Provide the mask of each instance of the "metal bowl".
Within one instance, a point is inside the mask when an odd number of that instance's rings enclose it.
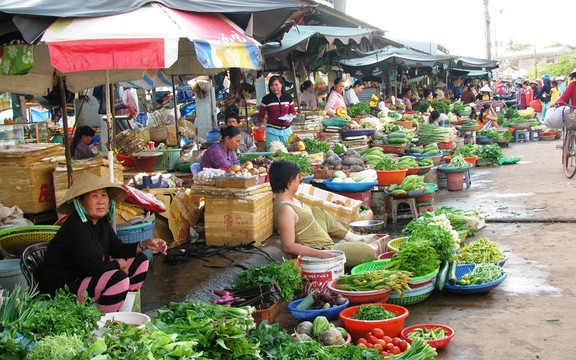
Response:
[[[351,229],[355,232],[366,233],[373,233],[378,232],[382,230],[384,226],[384,222],[380,220],[364,220],[362,221],[358,221],[350,223],[350,225]]]

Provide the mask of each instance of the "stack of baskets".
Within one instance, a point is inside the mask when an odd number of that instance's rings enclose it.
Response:
[[[145,145],[144,141],[140,138],[134,130],[128,129],[116,135],[116,147],[119,154],[126,156],[130,156],[135,153],[143,149]]]
[[[50,242],[61,226],[49,225],[33,225],[31,226],[22,226],[10,228],[0,231],[0,247],[7,253],[14,256],[19,257],[27,246],[40,242]]]
[[[391,304],[400,305],[412,305],[423,301],[429,297],[434,288],[436,281],[436,279],[439,269],[436,270],[424,275],[413,278],[408,284],[412,290],[410,291],[406,291],[403,296],[393,292],[390,294],[387,302]],[[389,263],[390,259],[386,259],[382,260],[378,260],[358,265],[351,270],[351,274],[353,274],[383,269],[385,265]]]
[[[137,243],[141,241],[149,239],[153,237],[153,231],[155,224],[155,219],[145,222],[117,229],[117,235],[120,240],[124,243]],[[143,252],[151,262],[153,255],[152,250],[146,250]]]

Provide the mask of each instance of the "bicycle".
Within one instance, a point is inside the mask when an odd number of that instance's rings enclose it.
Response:
[[[564,169],[565,176],[570,179],[576,175],[576,112],[571,112],[564,115],[564,119],[565,125],[562,130],[563,134],[562,157],[562,162]],[[568,106],[572,109],[576,109],[576,106],[566,105],[563,106]]]

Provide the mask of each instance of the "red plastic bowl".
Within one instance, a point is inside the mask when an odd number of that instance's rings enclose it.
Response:
[[[132,157],[130,156],[126,156],[119,154],[118,153],[116,157],[119,162],[121,162],[123,166],[128,167],[134,167],[136,166]]]
[[[401,184],[406,177],[407,169],[399,169],[401,170],[383,171],[377,171],[378,185],[381,186],[388,186],[394,184]]]
[[[418,173],[419,169],[419,167],[415,167],[417,168],[409,168],[405,170],[407,170],[406,175],[406,176],[411,175],[416,175]]]
[[[409,310],[399,305],[385,304],[379,303],[375,305],[384,307],[385,309],[394,313],[399,316],[394,318],[385,320],[377,320],[371,321],[357,320],[352,318],[358,310],[359,306],[354,306],[341,311],[339,315],[340,319],[344,322],[344,326],[350,335],[355,343],[360,337],[366,337],[366,334],[375,328],[379,328],[383,330],[387,336],[396,337],[400,335],[404,324],[405,319],[409,314]]]
[[[385,252],[381,254],[377,257],[377,260],[390,259],[391,259],[396,252],[397,251],[388,251],[390,252]]]
[[[451,328],[443,325],[435,324],[419,324],[421,325],[416,325],[405,328],[401,333],[401,337],[411,344],[412,340],[405,336],[410,332],[411,332],[417,328],[423,328],[430,329],[439,327],[444,329],[448,335],[445,338],[437,340],[432,340],[428,341],[428,344],[438,350],[443,348],[447,346],[455,334],[454,330]]]
[[[336,294],[340,294],[349,300],[350,304],[354,304],[383,303],[387,301],[392,289],[387,289],[367,291],[349,291],[341,290],[336,288],[337,280],[333,280],[328,283],[327,287],[331,293]]]

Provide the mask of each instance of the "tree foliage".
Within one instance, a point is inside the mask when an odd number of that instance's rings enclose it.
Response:
[[[544,74],[549,74],[551,77],[568,75],[576,66],[576,51],[571,51],[560,56],[557,62],[553,63],[546,63],[540,62],[537,64],[538,74],[540,76]],[[528,73],[528,78],[534,78],[534,67]]]

